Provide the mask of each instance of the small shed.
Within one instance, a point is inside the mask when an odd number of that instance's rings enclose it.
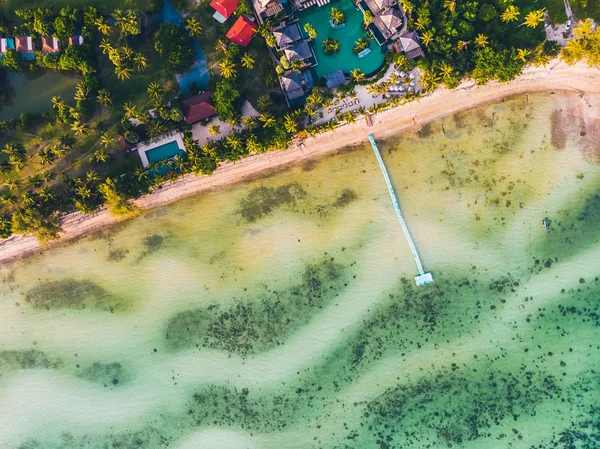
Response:
[[[54,54],[60,52],[60,41],[56,37],[52,36],[41,36],[42,46],[42,53],[47,54]]]
[[[213,16],[218,22],[223,23],[231,16],[239,4],[241,0],[211,0],[210,6],[216,11]]]
[[[227,32],[226,37],[230,39],[233,42],[241,46],[245,47],[249,44],[257,30],[258,26],[254,22],[249,19],[245,17],[239,17],[229,31]]]

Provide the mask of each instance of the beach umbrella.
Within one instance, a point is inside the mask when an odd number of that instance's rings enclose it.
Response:
[[[415,75],[412,73],[411,73],[408,75],[410,79],[415,79]]]
[[[401,77],[405,77],[406,75],[407,74],[403,71],[400,71],[399,76]]]
[[[415,84],[415,81],[411,81],[410,84],[410,86],[415,86],[416,82]]]
[[[404,92],[406,89],[404,86],[400,86],[400,92]]]

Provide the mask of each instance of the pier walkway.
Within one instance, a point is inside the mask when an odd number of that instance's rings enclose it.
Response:
[[[431,273],[425,273],[419,256],[402,214],[401,210],[386,168],[373,136],[372,134],[369,134],[369,140],[378,161],[386,183],[396,214],[415,260],[419,273],[419,275],[415,277],[415,281],[418,286],[424,285],[433,282],[433,278]]]

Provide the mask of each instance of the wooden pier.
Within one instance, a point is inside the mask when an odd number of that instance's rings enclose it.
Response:
[[[369,134],[369,139],[381,169],[399,222],[409,245],[419,272],[419,274],[414,278],[417,286],[421,286],[433,282],[433,278],[431,273],[426,273],[423,268],[421,261],[400,209],[393,187],[386,168],[382,158],[372,134]]]

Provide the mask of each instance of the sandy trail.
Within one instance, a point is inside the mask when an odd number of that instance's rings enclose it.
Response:
[[[187,175],[176,182],[163,185],[162,188],[134,201],[143,210],[155,208],[198,193],[251,178],[278,169],[303,162],[311,158],[365,142],[369,133],[374,133],[378,138],[389,136],[408,128],[419,126],[444,116],[516,95],[547,91],[571,91],[580,92],[586,105],[583,117],[600,117],[600,70],[581,64],[570,66],[555,60],[546,67],[539,68],[529,67],[513,82],[502,84],[493,82],[481,87],[470,81],[462,83],[457,89],[451,90],[440,88],[429,96],[400,107],[388,110],[373,116],[374,127],[368,128],[363,120],[308,140],[303,148],[293,146],[285,150],[250,156],[235,163],[224,162],[211,176]],[[75,213],[65,216],[62,222],[63,231],[61,240],[52,245],[56,246],[71,239],[86,235],[95,230],[119,221],[103,209],[91,216]],[[39,243],[31,236],[15,235],[0,241],[0,262],[7,262],[41,250]]]

